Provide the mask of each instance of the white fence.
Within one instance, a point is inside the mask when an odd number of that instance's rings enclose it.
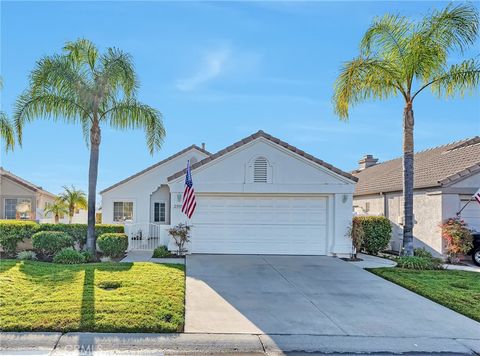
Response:
[[[151,223],[125,223],[125,233],[127,234],[129,243],[128,250],[152,250],[161,245],[167,245],[169,240],[168,235],[166,229],[170,227],[166,225],[155,224]]]

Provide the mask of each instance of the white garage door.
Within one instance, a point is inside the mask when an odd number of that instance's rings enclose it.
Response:
[[[258,254],[326,255],[327,239],[327,198],[323,197],[310,198],[302,197],[282,197],[262,196],[258,197],[244,196],[197,196],[197,207],[193,221],[192,239],[192,253]]]
[[[480,205],[477,201],[473,200],[464,208],[464,209],[461,214],[462,220],[463,218],[468,225],[468,227],[472,229],[480,232]],[[462,200],[461,203],[461,207],[463,207],[467,201]]]

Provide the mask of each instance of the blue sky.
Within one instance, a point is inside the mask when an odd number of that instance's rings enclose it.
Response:
[[[191,144],[205,142],[208,150],[214,152],[260,129],[280,138],[344,170],[353,170],[361,156],[370,153],[384,161],[401,155],[402,143],[402,103],[400,99],[361,104],[353,109],[348,123],[340,122],[333,112],[331,101],[332,87],[341,63],[357,55],[359,41],[374,16],[392,12],[418,18],[430,9],[443,7],[446,3],[434,2],[114,2],[13,2],[1,1],[1,72],[4,82],[1,98],[2,109],[10,114],[16,97],[26,87],[28,75],[37,60],[43,56],[58,53],[65,42],[81,37],[89,38],[103,50],[110,46],[119,47],[133,56],[140,81],[139,98],[163,112],[167,135],[163,148],[151,157],[147,151],[143,131],[120,132],[103,127],[98,184],[100,190]],[[60,191],[62,185],[74,185],[86,190],[89,154],[79,126],[39,120],[25,127],[23,147],[7,154],[1,152],[1,166],[55,193]],[[480,101],[478,96],[442,101],[425,92],[415,103],[416,126],[415,135],[417,150],[480,134]],[[469,54],[479,53],[479,43]],[[455,54],[453,60],[461,58]]]

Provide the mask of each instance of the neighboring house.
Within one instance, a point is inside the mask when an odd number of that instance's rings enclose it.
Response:
[[[181,209],[187,160],[190,160],[197,201],[197,208],[190,222],[193,226],[189,252],[196,253],[330,255],[348,255],[351,251],[351,242],[346,233],[352,217],[352,201],[356,178],[266,133],[260,131],[212,155],[204,149],[193,145],[162,161],[102,191],[102,223],[123,223],[126,219],[130,240],[130,249],[152,249],[150,241],[158,239],[158,243],[167,243],[169,239],[166,233],[166,228],[187,220]],[[155,226],[160,226],[160,237],[155,234]]]
[[[439,255],[444,254],[444,246],[439,225],[445,220],[451,217],[455,217],[457,213],[480,187],[480,136],[429,149],[415,154],[414,180],[414,247],[426,247]],[[354,206],[356,214],[381,215],[388,217],[392,223],[393,229],[391,244],[392,249],[398,251],[402,244],[403,207],[402,186],[402,159],[400,158],[377,164],[377,160],[370,155],[366,155],[360,162],[360,168],[353,173],[358,179],[354,195]],[[463,211],[461,216],[472,229],[480,231],[480,204],[473,200]]]
[[[0,219],[33,220],[42,223],[54,223],[54,218],[51,213],[47,215],[43,212],[46,206],[53,203],[57,198],[57,196],[26,180],[0,167]],[[76,210],[72,223],[86,223],[87,219],[86,210]],[[68,223],[68,217],[64,216],[60,221],[62,223]]]

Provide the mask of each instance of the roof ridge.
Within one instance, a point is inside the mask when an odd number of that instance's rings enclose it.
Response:
[[[44,189],[43,188],[43,187],[33,183],[21,177],[6,169],[2,166],[0,166],[0,172],[4,175],[9,176],[9,178],[19,183],[36,192],[40,191],[47,194],[52,196],[56,196],[56,194],[54,194]]]

